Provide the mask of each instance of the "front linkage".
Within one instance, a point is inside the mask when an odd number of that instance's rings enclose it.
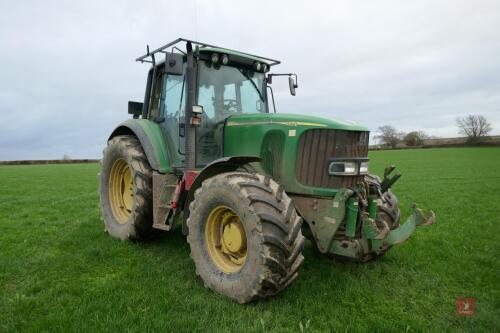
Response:
[[[414,231],[416,227],[430,225],[435,222],[435,214],[431,210],[429,217],[425,217],[424,212],[412,204],[413,212],[403,225],[399,225],[400,213],[396,198],[389,188],[400,178],[400,174],[390,175],[396,167],[390,166],[385,169],[383,180],[375,176],[366,176],[365,181],[352,188],[344,188],[339,190],[333,199],[315,199],[313,205],[305,205],[305,198],[295,198],[301,212],[311,221],[310,225],[313,237],[317,247],[320,252],[328,255],[360,261],[366,261],[384,254],[394,245],[404,242]],[[305,211],[301,207],[312,207]]]

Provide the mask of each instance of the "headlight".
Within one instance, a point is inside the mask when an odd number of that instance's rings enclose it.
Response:
[[[331,162],[328,169],[328,173],[331,175],[356,175],[358,174],[357,169],[357,163],[353,162],[340,162],[334,161],[336,162]]]
[[[368,158],[336,158],[329,161],[328,167],[328,171],[327,169],[329,175],[346,176],[350,176],[363,175],[368,174]]]
[[[367,161],[363,162],[361,162],[359,172],[361,174],[368,174],[369,169],[368,168],[369,162]]]
[[[229,59],[227,55],[225,53],[223,56],[222,54],[222,58],[221,61],[223,65],[227,65],[229,61]]]

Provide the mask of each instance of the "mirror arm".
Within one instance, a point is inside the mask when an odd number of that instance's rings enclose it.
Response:
[[[295,85],[294,83],[295,88],[298,88],[298,75],[294,73],[281,73],[277,74],[271,73],[272,74],[268,74],[266,80],[268,84],[271,84],[272,82],[272,77],[277,76],[294,76],[295,78]]]

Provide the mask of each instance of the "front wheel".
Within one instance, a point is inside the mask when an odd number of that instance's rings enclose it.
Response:
[[[196,267],[196,272],[202,279],[206,287],[225,295],[241,303],[245,303],[277,294],[297,278],[298,270],[303,261],[302,251],[304,244],[301,228],[302,221],[296,212],[291,200],[280,186],[269,177],[245,172],[231,172],[215,176],[204,181],[201,187],[195,192],[195,198],[190,206],[190,215],[187,222],[189,230],[188,240],[191,250],[191,255]]]
[[[383,228],[384,223],[390,230],[397,229],[400,225],[400,210],[397,198],[390,188],[387,191],[383,193],[381,197],[378,198],[377,203],[377,213],[375,222],[379,228]],[[381,182],[380,177],[372,175],[368,175],[364,178],[368,183],[375,184],[379,185]],[[378,254],[373,254],[367,258],[373,259],[384,256],[390,248],[389,245],[381,250]]]

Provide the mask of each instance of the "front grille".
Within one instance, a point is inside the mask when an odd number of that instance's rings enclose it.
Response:
[[[368,149],[369,132],[325,129],[313,129],[305,132],[301,137],[299,141],[297,158],[296,163],[296,174],[298,179],[302,184],[310,186],[329,188],[352,187],[362,180],[364,176],[333,176],[328,174],[327,167],[328,160],[332,158],[367,157]]]

